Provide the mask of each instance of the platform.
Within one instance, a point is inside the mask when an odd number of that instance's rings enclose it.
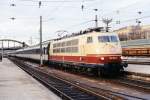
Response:
[[[53,93],[40,83],[25,72],[10,61],[6,58],[5,57],[1,63],[0,61],[0,100],[60,100],[60,98]]]
[[[125,71],[133,72],[138,73],[146,74],[150,74],[150,65],[143,65],[133,64],[129,64],[127,68],[125,68]]]

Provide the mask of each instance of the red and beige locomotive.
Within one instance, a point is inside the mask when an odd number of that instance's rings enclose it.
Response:
[[[43,57],[44,60],[49,62],[49,64],[53,64],[60,65],[60,67],[64,67],[75,68],[83,70],[83,69],[92,70],[94,69],[95,73],[102,74],[114,74],[119,73],[122,69],[123,71],[123,67],[126,67],[126,64],[123,64],[122,61],[122,51],[119,39],[117,34],[112,32],[98,32],[94,30],[85,32],[76,34],[69,36],[67,36],[60,38],[52,40],[47,44],[49,46],[44,46],[42,47],[47,49],[43,49],[45,55]],[[37,60],[40,60],[40,52],[34,53],[35,52],[32,53],[31,51],[39,51],[34,49],[40,49],[38,44],[37,46],[35,46],[16,51],[16,52],[10,54],[16,57],[20,57]],[[30,50],[30,53],[27,52],[29,52]],[[47,51],[47,55],[46,53]]]

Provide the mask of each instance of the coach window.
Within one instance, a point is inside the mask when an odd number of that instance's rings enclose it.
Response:
[[[93,41],[92,37],[87,37],[87,43],[92,43]]]

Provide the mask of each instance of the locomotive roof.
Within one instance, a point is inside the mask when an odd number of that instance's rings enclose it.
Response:
[[[104,32],[104,27],[98,27],[94,28],[88,28],[87,30],[81,31],[77,33],[73,33],[70,35],[66,35],[60,38],[54,39],[54,41],[61,40],[61,39],[73,37],[82,35],[94,32]]]

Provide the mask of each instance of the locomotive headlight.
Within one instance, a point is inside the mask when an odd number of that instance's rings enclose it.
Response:
[[[123,60],[127,60],[129,58],[121,56],[120,58]]]
[[[104,60],[104,57],[99,58],[102,60]]]
[[[120,57],[123,61],[124,57],[123,56]]]

